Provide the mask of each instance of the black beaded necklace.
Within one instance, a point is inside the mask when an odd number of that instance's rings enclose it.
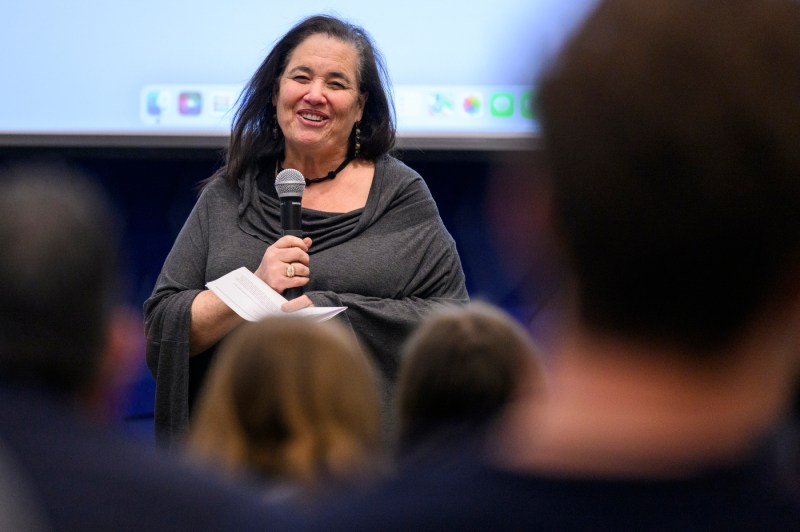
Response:
[[[347,157],[336,169],[329,172],[325,176],[317,178],[308,179],[304,177],[306,186],[328,180],[334,179],[338,174],[341,171],[353,160],[353,157]],[[277,167],[276,174],[284,169],[281,163],[280,158],[277,161]]]

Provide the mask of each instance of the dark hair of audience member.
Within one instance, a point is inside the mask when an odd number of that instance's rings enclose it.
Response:
[[[0,320],[4,325],[0,333],[0,373],[3,377],[40,382],[53,391],[77,395],[91,385],[97,374],[108,321],[119,296],[118,253],[114,247],[119,227],[110,205],[83,175],[72,169],[55,164],[26,163],[4,169],[3,193],[0,197],[0,247],[3,256],[0,262]],[[36,223],[31,223],[31,212],[37,212]]]
[[[650,10],[634,9],[639,0],[603,3],[588,19],[578,38],[571,40],[538,82],[538,115],[547,134],[546,149],[554,175],[554,223],[563,238],[566,256],[576,275],[580,318],[595,332],[608,331],[691,349],[695,353],[713,353],[735,341],[754,317],[791,294],[785,288],[800,254],[800,182],[798,178],[800,125],[796,102],[800,89],[800,57],[793,48],[800,45],[792,3],[775,3],[767,11],[759,1],[659,3]],[[626,24],[624,35],[614,33],[617,22],[636,12],[637,24]],[[713,54],[695,53],[712,46]],[[713,18],[714,29],[705,26]],[[725,60],[709,62],[709,56]]]
[[[267,318],[260,322],[244,324],[224,342],[211,368],[208,381],[202,390],[187,443],[190,455],[217,464],[228,474],[253,476],[264,482],[268,493],[298,495],[300,499],[314,499],[334,487],[358,487],[380,477],[386,469],[384,440],[381,428],[379,392],[375,370],[351,334],[335,322],[314,322],[301,317],[281,316]]]
[[[522,382],[543,384],[541,364],[535,347],[527,332],[511,315],[488,303],[473,302],[463,307],[449,307],[436,312],[415,331],[405,345],[398,380],[397,402],[398,412],[398,450],[403,456],[419,455],[442,444],[457,443],[450,440],[473,434],[480,437],[482,429],[501,412],[503,408],[520,393]]]

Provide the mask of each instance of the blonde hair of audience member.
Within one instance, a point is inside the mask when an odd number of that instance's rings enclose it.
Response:
[[[398,442],[401,453],[418,455],[424,453],[426,448],[447,443],[470,434],[479,435],[484,427],[501,412],[503,408],[522,391],[522,383],[535,383],[530,392],[539,393],[543,387],[543,374],[537,350],[527,331],[510,315],[489,303],[474,302],[462,307],[447,308],[436,312],[416,330],[406,343],[398,380]]]
[[[317,323],[300,317],[282,316],[243,325],[224,343],[210,372],[209,380],[202,391],[188,441],[190,455],[216,463],[230,474],[254,473],[277,487],[297,488],[302,495],[313,498],[330,484],[352,486],[375,479],[385,469],[377,376],[368,359],[349,332],[334,322]]]

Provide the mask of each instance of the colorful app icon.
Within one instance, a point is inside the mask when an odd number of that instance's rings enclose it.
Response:
[[[490,101],[490,111],[492,116],[499,117],[512,117],[514,110],[514,99],[513,94],[506,92],[492,94]]]
[[[475,115],[479,113],[481,108],[481,99],[477,96],[471,95],[463,98],[462,106],[465,112],[470,115]]]
[[[534,102],[533,95],[532,91],[525,91],[521,94],[520,111],[522,116],[526,118],[534,118],[535,113],[534,108]]]
[[[181,92],[179,95],[179,113],[182,115],[199,115],[202,110],[202,95],[198,92]]]
[[[162,92],[155,90],[147,92],[145,97],[146,107],[146,111],[148,115],[153,116],[160,116],[164,110],[163,105],[163,101]]]
[[[454,112],[455,106],[451,98],[444,94],[436,92],[429,97],[428,106],[428,111],[431,116],[449,116]]]

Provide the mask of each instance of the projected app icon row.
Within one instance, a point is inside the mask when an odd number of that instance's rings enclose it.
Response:
[[[533,107],[533,97],[531,91],[500,91],[452,90],[448,91],[426,90],[416,92],[406,91],[398,95],[398,107],[407,116],[414,116],[446,119],[491,118],[505,118],[520,117],[528,119],[534,118]]]
[[[172,86],[148,86],[142,90],[141,117],[143,121],[153,124],[178,124],[182,123],[189,124],[207,123],[213,125],[221,122],[221,119],[229,118],[237,97],[240,87],[218,86],[207,86],[189,89]]]
[[[470,93],[457,95],[439,92],[428,95],[427,101],[427,113],[431,116],[451,117],[460,115],[465,116],[482,116],[486,109],[488,116],[500,118],[510,118],[517,115],[527,118],[533,118],[532,96],[530,92],[524,92],[518,95],[511,92],[499,92],[491,93],[487,99],[482,92]]]
[[[189,116],[196,116],[202,113],[204,109],[204,100],[202,92],[189,91],[177,93],[177,111],[180,115]],[[173,95],[167,91],[152,91],[147,93],[146,100],[146,104],[147,114],[153,116],[159,116],[167,113],[170,105],[174,103]],[[211,111],[216,114],[228,112],[232,108],[233,100],[232,94],[214,94],[211,99]]]

